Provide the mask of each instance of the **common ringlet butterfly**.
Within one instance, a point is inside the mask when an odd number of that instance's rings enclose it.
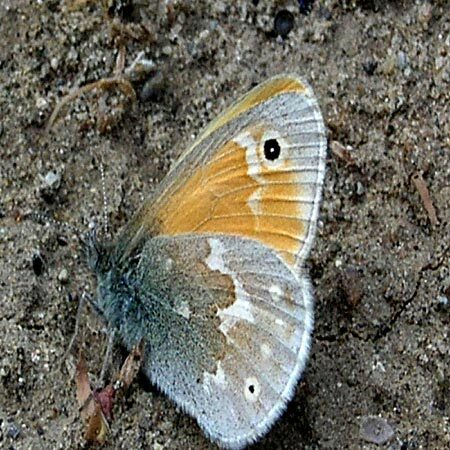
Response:
[[[325,169],[326,132],[317,101],[310,87],[296,75],[281,75],[271,79],[253,89],[215,119],[175,164],[157,190],[143,205],[113,243],[100,243],[93,236],[89,250],[89,261],[98,278],[97,309],[110,326],[116,329],[129,349],[142,340],[145,344],[143,368],[149,379],[182,408],[195,418],[208,437],[224,448],[239,449],[255,441],[267,432],[281,414],[292,397],[307,360],[313,324],[313,301],[309,279],[303,267],[314,238]]]

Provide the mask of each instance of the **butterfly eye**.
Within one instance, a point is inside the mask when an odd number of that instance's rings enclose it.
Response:
[[[264,154],[266,159],[270,161],[273,161],[279,158],[281,150],[279,143],[277,140],[272,138],[273,139],[269,139],[264,142]]]

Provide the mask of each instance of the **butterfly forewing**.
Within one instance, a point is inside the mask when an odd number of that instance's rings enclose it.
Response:
[[[294,77],[285,76],[275,78],[256,88],[228,109],[202,133],[199,140],[183,155],[157,191],[146,203],[122,235],[122,239],[131,246],[148,235],[170,235],[215,233],[248,237],[258,240],[278,253],[288,265],[296,269],[302,265],[310,249],[314,235],[324,174],[326,141],[325,130],[319,108],[311,90],[305,83]],[[261,88],[270,94],[262,101]]]

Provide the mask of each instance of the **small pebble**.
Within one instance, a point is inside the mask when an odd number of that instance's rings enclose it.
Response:
[[[364,293],[363,285],[364,287],[363,277],[359,270],[353,266],[348,266],[341,272],[340,277],[340,282],[342,291],[345,297],[344,299],[347,305],[354,308],[360,303]]]
[[[359,181],[356,184],[356,192],[359,197],[365,193],[365,188],[363,184]]]
[[[450,277],[449,276],[446,280],[445,279],[443,284],[444,286],[443,292],[444,294],[448,299],[450,296]]]
[[[47,107],[48,103],[46,99],[40,96],[36,98],[36,100],[35,104],[37,109],[44,109]]]
[[[43,184],[40,190],[41,195],[46,202],[50,204],[54,201],[56,194],[60,186],[61,182],[61,175],[53,171],[49,171],[45,176],[41,177]]]
[[[35,253],[32,257],[32,267],[34,272],[36,276],[40,276],[43,272],[44,268],[44,261],[40,253]]]
[[[394,430],[384,418],[376,417],[364,417],[361,422],[360,435],[365,441],[379,445],[385,444],[387,442],[394,436]]]
[[[164,96],[164,93],[166,89],[166,81],[161,73],[157,73],[157,74],[146,81],[141,91],[140,96],[141,100],[145,102],[146,101],[151,101],[156,102],[161,101]]]
[[[14,422],[10,422],[7,431],[8,437],[9,437],[14,440],[18,439],[21,433],[21,431],[18,425],[17,426]]]
[[[67,269],[62,269],[58,275],[58,281],[63,284],[65,284],[68,282],[69,276]]]
[[[393,55],[387,55],[385,59],[382,66],[382,71],[384,75],[388,76],[392,75],[395,71],[395,67],[396,63],[395,59]]]
[[[299,8],[301,14],[308,15],[311,11],[313,6],[314,0],[298,0]]]
[[[368,76],[373,76],[377,68],[378,64],[376,61],[372,60],[369,60],[364,63],[363,64],[363,69]]]
[[[66,237],[62,235],[57,235],[56,239],[57,239],[58,244],[62,246],[66,246],[68,245],[68,241]]]
[[[47,188],[56,189],[59,187],[61,180],[61,176],[57,173],[53,171],[49,171],[43,178],[43,180]]]
[[[406,53],[400,50],[397,56],[397,66],[400,70],[404,70],[408,65],[409,64],[408,59],[408,57]]]
[[[59,65],[59,58],[55,57],[54,57],[50,59],[50,65],[52,69],[56,71],[58,69]]]
[[[78,52],[72,47],[67,54],[66,59],[66,61],[76,62],[78,59]]]
[[[169,45],[167,45],[162,48],[162,53],[167,56],[170,56],[172,53],[172,47]]]
[[[294,16],[290,11],[286,10],[280,10],[276,15],[274,21],[274,31],[275,35],[281,36],[282,38],[286,38],[293,28],[294,24]]]

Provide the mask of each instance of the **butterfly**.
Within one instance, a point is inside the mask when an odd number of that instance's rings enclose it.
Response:
[[[95,307],[131,350],[140,340],[144,342],[143,369],[149,380],[194,418],[209,438],[224,448],[239,449],[257,440],[267,432],[282,413],[293,394],[308,357],[313,323],[313,299],[311,286],[304,265],[314,239],[325,170],[326,131],[316,98],[308,84],[295,75],[280,75],[258,85],[213,120],[178,160],[153,194],[144,203],[114,242],[101,242],[93,238],[89,247],[89,263],[99,279]]]

